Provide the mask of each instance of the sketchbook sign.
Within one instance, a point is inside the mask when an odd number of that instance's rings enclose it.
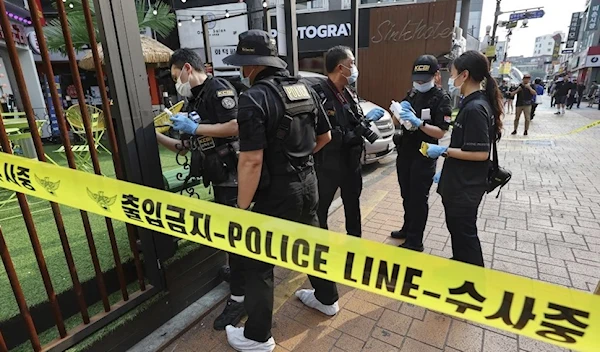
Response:
[[[398,43],[407,42],[415,40],[428,40],[445,39],[450,38],[453,34],[453,27],[450,22],[440,21],[432,23],[428,23],[424,20],[409,20],[405,23],[397,23],[391,20],[384,20],[376,27],[375,32],[371,37],[371,43],[375,44],[386,43]]]

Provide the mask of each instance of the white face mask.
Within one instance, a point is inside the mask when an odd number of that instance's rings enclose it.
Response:
[[[455,92],[457,89],[460,93],[460,91],[464,83],[457,86],[455,83],[456,78],[450,77],[448,82],[449,88],[450,93]]]
[[[357,81],[359,74],[358,67],[357,69],[356,65],[352,65],[351,67],[347,67],[343,65],[342,66],[350,70],[351,72],[350,76],[343,76],[347,79],[348,83],[349,84],[353,84]]]
[[[425,93],[431,90],[434,86],[435,85],[434,80],[432,80],[430,81],[422,84],[416,83],[418,82],[413,82],[413,87],[418,91],[422,93]]]
[[[242,84],[249,88],[251,87],[251,84],[249,76],[248,77],[244,77],[243,70],[241,67],[239,71],[240,75],[240,79]],[[251,71],[250,75],[251,75],[253,71]]]
[[[176,83],[176,89],[179,95],[180,95],[187,98],[191,98],[193,95],[191,90],[191,86],[189,80],[189,76],[188,78],[188,82],[184,83],[182,83],[181,79],[181,75],[183,72],[183,67],[182,69]]]

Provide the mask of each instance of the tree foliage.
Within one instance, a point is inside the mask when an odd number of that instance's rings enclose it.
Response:
[[[148,28],[164,38],[169,35],[176,25],[176,18],[175,14],[171,12],[171,7],[167,4],[160,1],[149,8],[145,0],[135,0],[137,19],[140,32]],[[92,0],[71,0],[65,4],[65,8],[74,48],[78,50],[89,48],[90,42],[83,10],[82,1],[89,1],[92,18],[96,34],[96,39],[100,41],[100,36],[97,23],[97,19]],[[44,31],[48,47],[50,51],[66,53],[66,47],[60,20],[56,18],[49,21]],[[69,4],[73,4],[73,8],[70,8]]]

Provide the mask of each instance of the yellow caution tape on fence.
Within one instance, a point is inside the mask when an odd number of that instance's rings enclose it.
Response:
[[[600,296],[497,271],[473,266],[446,259],[287,221],[109,178],[78,171],[7,154],[0,152],[0,187],[34,196],[160,232],[340,283],[465,319],[575,350],[588,351],[600,351]]]

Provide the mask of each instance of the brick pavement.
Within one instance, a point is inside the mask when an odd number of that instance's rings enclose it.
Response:
[[[553,110],[541,107],[530,128],[530,136],[505,136],[499,146],[501,164],[513,172],[513,178],[498,199],[490,195],[483,200],[478,223],[486,267],[587,291],[593,291],[600,279],[600,150],[600,127],[564,137],[552,138],[547,137],[573,130],[600,118],[600,111],[588,109],[568,111],[565,116],[553,116]],[[341,287],[340,312],[335,318],[329,318],[306,308],[295,298],[283,299],[274,319],[273,334],[278,345],[276,351],[323,351],[432,352],[436,351],[539,352],[564,350],[541,342],[433,312],[416,306],[346,287]],[[364,190],[361,201],[363,208],[364,238],[396,245],[401,242],[389,238],[390,231],[398,229],[402,223],[401,200],[392,157],[382,163],[381,179]],[[212,321],[221,308],[221,306],[164,351],[230,351],[224,333],[211,331]],[[424,243],[427,253],[448,258],[452,255],[450,238],[444,222],[443,207],[434,185],[430,202],[430,212]],[[288,279],[292,277],[298,280],[298,274],[276,268],[277,291],[289,290]],[[333,230],[344,231],[343,209],[338,209],[329,220]],[[513,116],[506,116],[506,134],[511,133]]]

